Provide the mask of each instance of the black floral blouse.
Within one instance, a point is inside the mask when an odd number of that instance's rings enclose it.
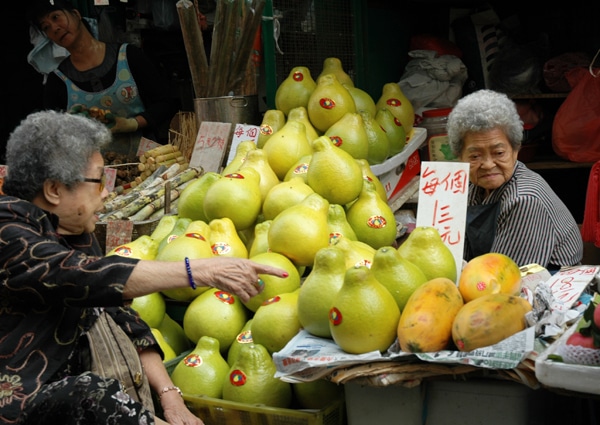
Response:
[[[122,294],[125,283],[139,260],[115,256],[103,257],[96,238],[92,234],[64,237],[56,233],[57,217],[26,201],[7,196],[0,196],[0,422],[11,423],[17,420],[28,398],[46,384],[57,380],[68,374],[77,374],[86,371],[85,353],[86,345],[81,336],[93,323],[96,317],[94,307],[104,307],[123,328],[139,350],[149,346],[158,346],[148,327],[133,310],[124,305]]]

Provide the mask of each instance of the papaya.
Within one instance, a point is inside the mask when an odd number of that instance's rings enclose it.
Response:
[[[526,328],[525,314],[533,309],[529,302],[520,296],[501,293],[483,295],[466,303],[458,312],[453,322],[452,329],[452,338],[459,351],[470,351],[495,344]]]
[[[517,264],[509,257],[503,254],[491,252],[483,254],[472,259],[466,264],[461,273],[458,283],[458,287],[463,297],[465,304],[481,296],[494,293],[504,293],[512,295],[519,295],[521,288],[521,273]]]
[[[438,277],[425,282],[410,295],[401,314],[397,329],[397,337],[402,351],[414,353],[425,352],[435,352],[448,348],[452,339],[452,326],[455,316],[465,303],[455,283],[450,279],[443,277]]]

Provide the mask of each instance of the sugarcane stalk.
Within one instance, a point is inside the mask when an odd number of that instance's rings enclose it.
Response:
[[[223,18],[222,23],[222,27],[217,40],[213,39],[216,43],[219,52],[218,56],[215,51],[216,60],[213,62],[213,53],[211,50],[211,64],[210,70],[213,77],[212,85],[209,78],[209,89],[212,90],[210,97],[227,95],[227,83],[232,63],[232,59],[235,55],[235,46],[236,32],[238,27],[237,22],[237,12],[239,9],[239,4],[240,0],[221,0],[222,6],[221,10]]]
[[[158,146],[143,153],[146,158],[153,157],[164,154],[173,152],[179,149],[175,146],[171,144],[167,144],[159,146]]]
[[[153,172],[154,173],[128,192],[117,196],[109,201],[105,201],[103,211],[106,213],[119,209],[130,202],[138,196],[143,196],[145,190],[150,190],[154,187],[161,184],[164,180],[159,175],[168,168],[165,166],[161,166],[161,168]]]
[[[250,13],[246,13],[242,26],[242,34],[240,38],[240,42],[236,50],[235,60],[231,68],[228,81],[228,91],[236,92],[244,81],[255,37],[262,19],[262,14],[265,4],[265,0],[258,0],[251,9]]]
[[[123,207],[101,218],[101,221],[116,220],[123,219],[129,217],[137,212],[146,205],[163,196],[165,191],[165,187],[161,187],[154,191],[148,194],[136,197],[133,201],[127,204]]]
[[[167,203],[170,205],[173,201],[179,197],[181,193],[195,178],[194,179],[187,181],[172,189],[168,192],[165,191],[164,195],[156,199],[144,206],[138,211],[134,215],[129,216],[129,220],[136,222],[146,220],[156,211],[163,208]]]
[[[197,97],[206,97],[209,71],[208,59],[204,47],[204,43],[201,29],[198,20],[198,12],[193,3],[187,0],[179,0],[176,4],[178,14],[192,79],[194,91]]]

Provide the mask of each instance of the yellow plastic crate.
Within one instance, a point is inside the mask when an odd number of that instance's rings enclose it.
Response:
[[[341,399],[320,410],[302,410],[268,407],[261,405],[252,405],[202,396],[195,396],[184,394],[184,399],[190,411],[203,420],[206,425],[228,425],[233,424],[256,425],[343,425],[345,420],[345,409],[344,400]]]

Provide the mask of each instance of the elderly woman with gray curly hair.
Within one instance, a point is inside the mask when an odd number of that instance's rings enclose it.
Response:
[[[580,263],[583,255],[583,243],[577,223],[569,210],[545,180],[517,159],[523,136],[523,125],[514,102],[504,94],[484,89],[468,95],[459,100],[448,117],[447,130],[450,145],[458,160],[470,163],[466,235],[464,257],[466,261],[489,252],[497,252],[507,255],[519,265],[538,264],[553,271]]]
[[[201,425],[203,421],[188,410],[178,388],[174,386],[162,360],[163,354],[149,327],[130,306],[132,299],[155,292],[191,286],[212,286],[231,293],[246,301],[260,292],[259,273],[287,277],[287,271],[257,263],[247,259],[219,257],[181,261],[151,261],[119,256],[103,256],[93,232],[108,192],[105,186],[104,163],[100,150],[112,137],[105,125],[93,119],[54,111],[42,111],[29,114],[12,133],[7,144],[7,173],[0,198],[0,396],[0,422],[16,424],[58,423],[63,424],[149,424]],[[121,342],[113,352],[123,351],[127,360],[140,358],[135,370],[135,390],[126,391],[120,379],[95,371],[106,368],[94,368],[94,339],[104,322]],[[152,390],[158,401],[155,415]],[[110,357],[95,362],[112,362]],[[105,338],[106,346],[113,343]]]

